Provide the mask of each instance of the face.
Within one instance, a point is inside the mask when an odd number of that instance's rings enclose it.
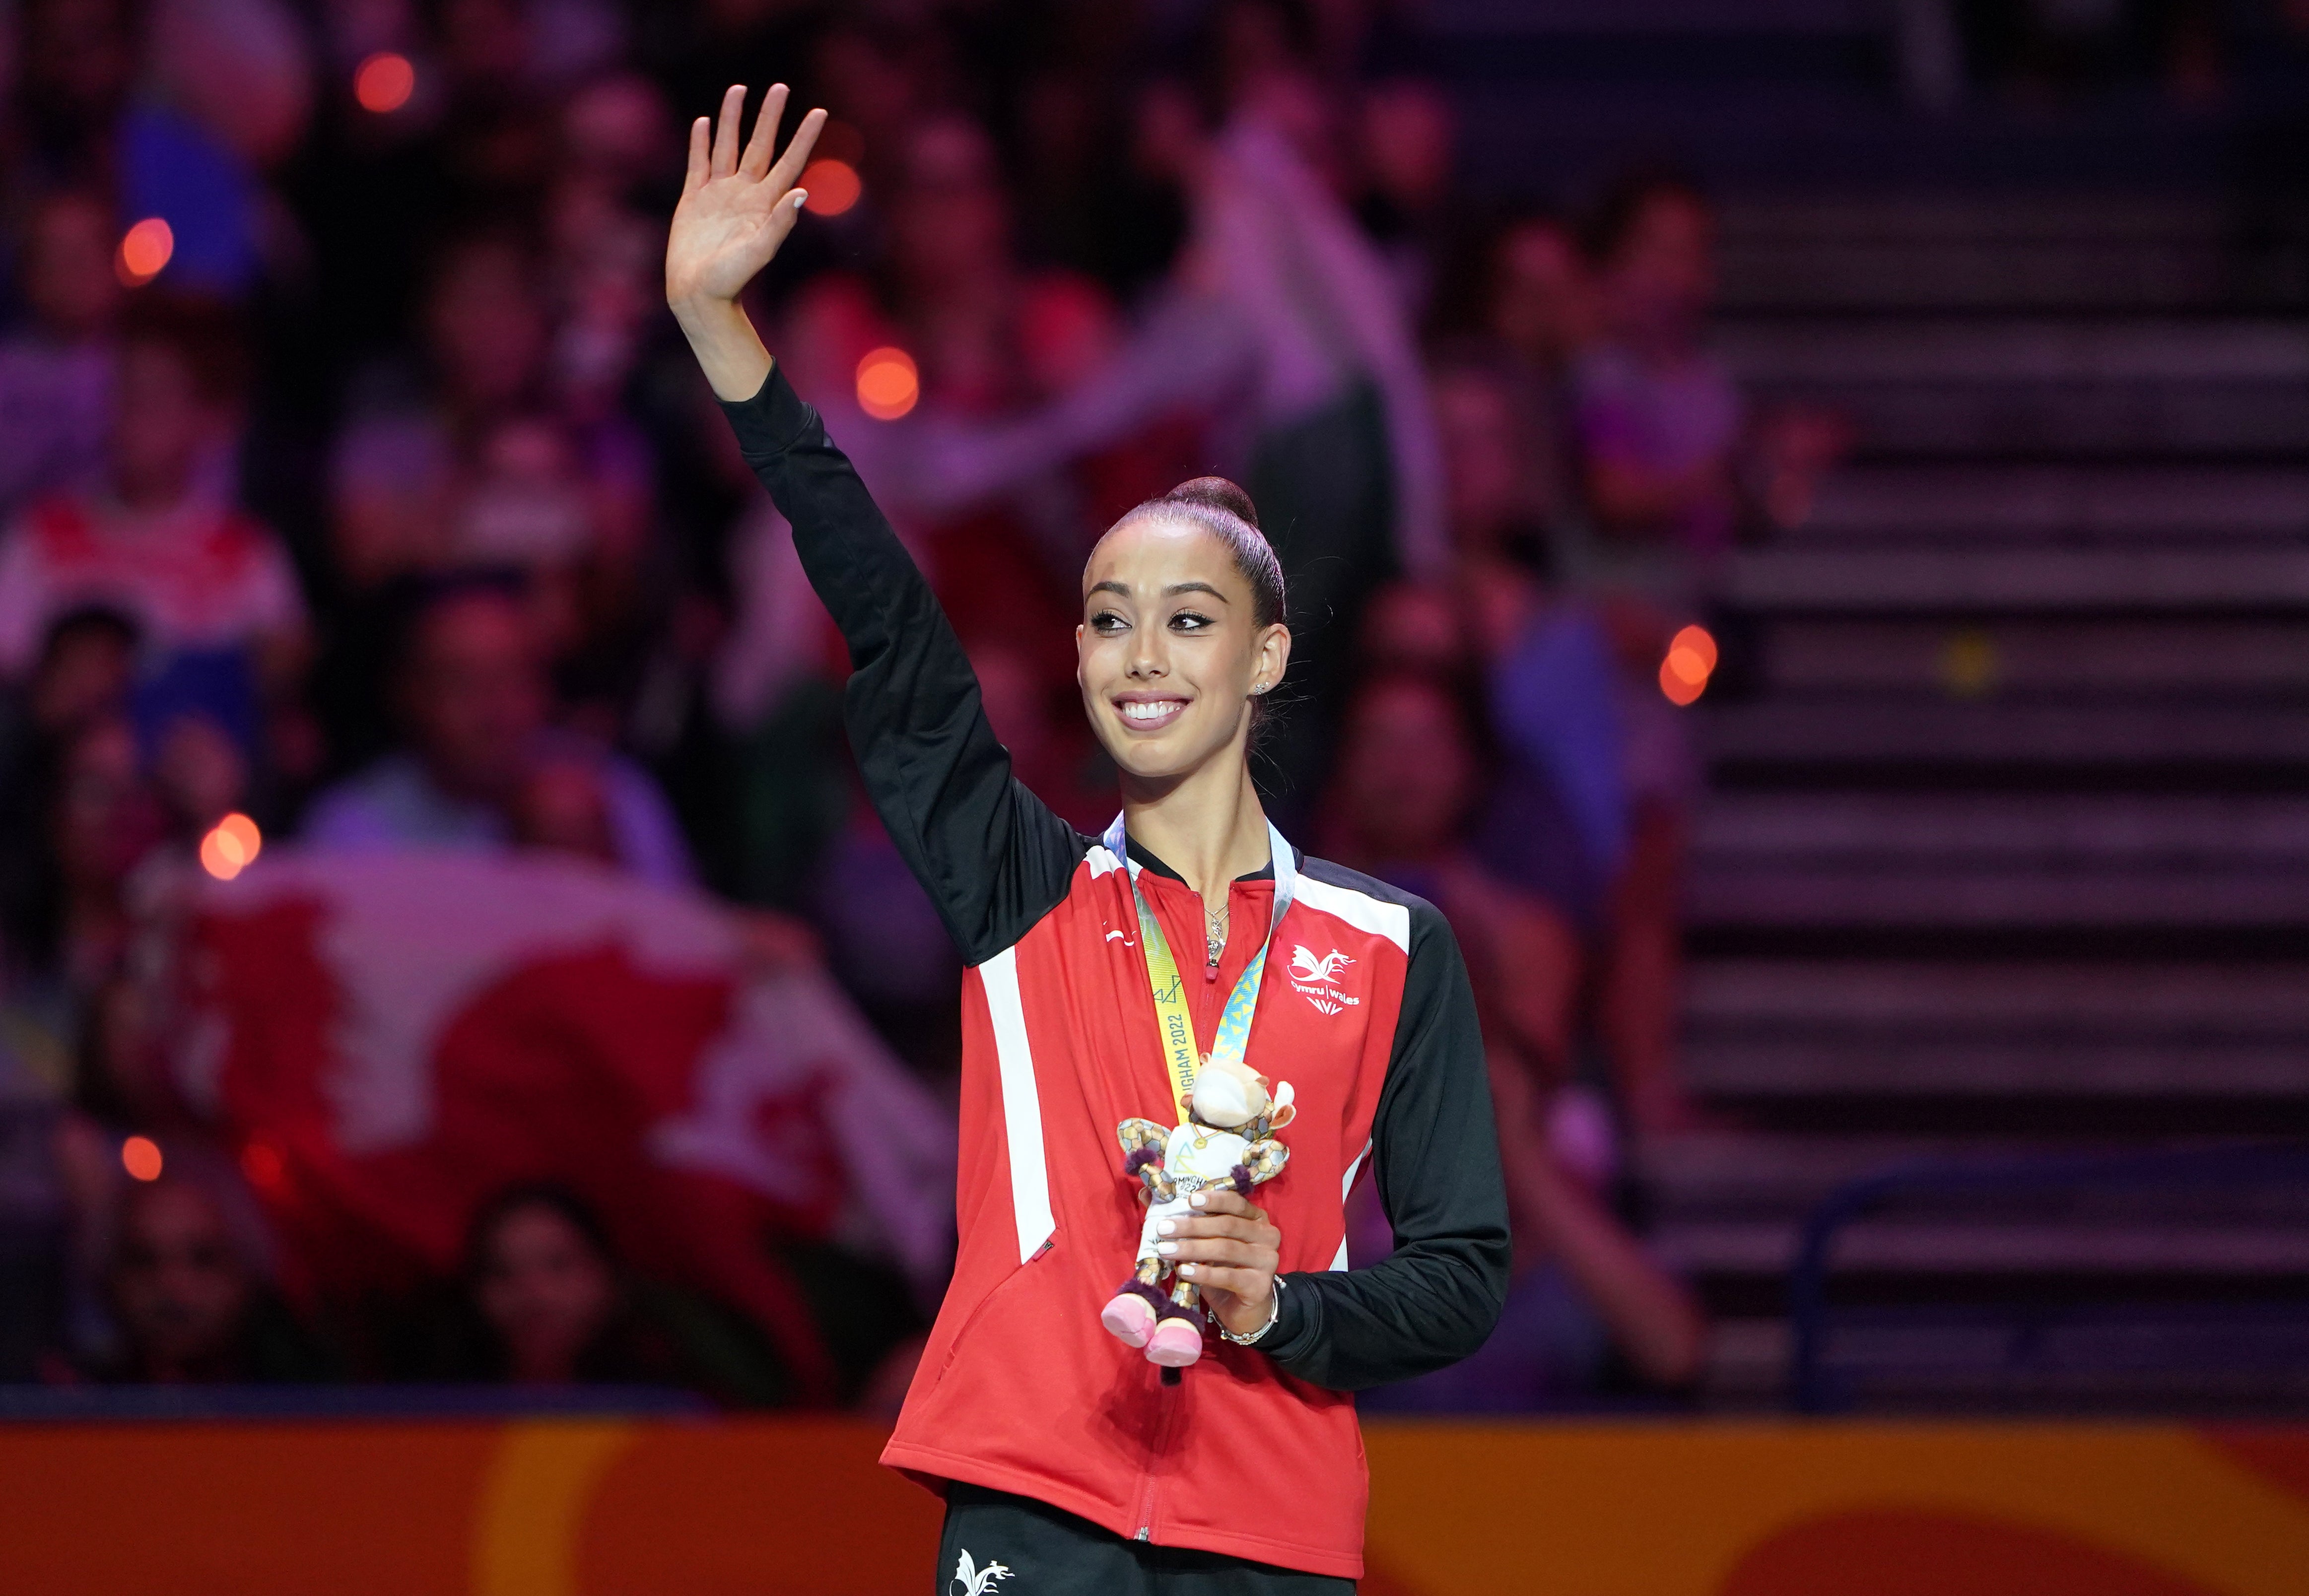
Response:
[[[413,652],[406,700],[419,750],[437,779],[452,790],[471,797],[500,798],[513,791],[524,773],[531,746],[545,719],[549,696],[544,674],[525,613],[508,596],[475,592],[446,602],[425,619]]]
[[[1434,384],[1435,412],[1445,459],[1448,501],[1454,537],[1464,550],[1486,550],[1529,506],[1525,464],[1527,456],[1512,402],[1499,383],[1476,374],[1446,375]]]
[[[1148,514],[1116,528],[1095,548],[1085,574],[1085,619],[1077,630],[1078,680],[1093,729],[1129,782],[1173,784],[1223,757],[1243,759],[1254,690],[1280,682],[1289,656],[1290,634],[1281,624],[1258,625],[1252,591],[1222,541],[1194,522]]]
[[[1683,333],[1695,329],[1714,298],[1716,288],[1714,219],[1704,206],[1688,195],[1661,194],[1644,204],[1610,265],[1609,288],[1614,317],[1626,328],[1639,332]]]
[[[66,756],[55,813],[55,841],[58,861],[66,882],[79,891],[100,893],[117,887],[161,835],[162,817],[153,794],[142,772],[134,733],[125,720],[109,720],[92,725],[74,740]]]
[[[1204,1065],[1196,1077],[1191,1103],[1192,1113],[1204,1124],[1232,1130],[1248,1124],[1267,1109],[1270,1101],[1267,1082],[1245,1065],[1215,1058]]]
[[[1474,772],[1472,754],[1455,712],[1440,690],[1417,682],[1381,686],[1361,699],[1353,712],[1341,763],[1342,795],[1349,824],[1366,850],[1400,860],[1415,860],[1449,844],[1468,802]]]
[[[606,1324],[614,1307],[615,1283],[606,1262],[575,1226],[549,1205],[534,1203],[519,1207],[499,1219],[487,1240],[477,1297],[480,1312],[508,1348],[516,1378],[566,1381],[574,1376],[578,1359]]]
[[[24,295],[34,313],[49,331],[65,339],[82,339],[103,330],[117,306],[121,289],[110,264],[113,223],[108,209],[93,198],[68,194],[47,204],[34,220],[25,263]]]
[[[133,501],[150,497],[169,498],[182,493],[203,451],[217,438],[225,420],[220,410],[202,395],[191,367],[179,351],[165,345],[134,342],[121,351],[112,436],[113,462],[122,492]]]
[[[54,735],[86,723],[125,701],[132,681],[136,652],[132,640],[113,627],[82,625],[65,628],[52,641],[40,661],[30,688],[30,711],[37,727]]]
[[[188,1186],[165,1184],[138,1188],[128,1203],[110,1282],[112,1298],[124,1330],[151,1373],[160,1377],[182,1377],[226,1373],[220,1366],[229,1357],[247,1310],[251,1289],[221,1213],[204,1195]]]
[[[1593,288],[1575,242],[1561,227],[1536,220],[1515,227],[1500,241],[1494,259],[1492,296],[1490,311],[1492,330],[1505,341],[1538,365],[1552,367],[1580,347],[1591,334],[1594,315]]]
[[[430,351],[456,401],[468,409],[486,410],[510,405],[531,387],[545,351],[547,330],[532,267],[516,248],[493,243],[469,244],[445,267],[427,306],[426,320]]]

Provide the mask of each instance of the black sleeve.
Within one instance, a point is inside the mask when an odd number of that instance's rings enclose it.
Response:
[[[1440,912],[1413,899],[1411,947],[1405,996],[1373,1127],[1373,1178],[1394,1234],[1395,1252],[1372,1267],[1284,1276],[1279,1320],[1260,1345],[1284,1372],[1327,1388],[1353,1390],[1427,1374],[1480,1349],[1499,1317],[1509,1278],[1510,1253],[1507,1206],[1483,1048],[1467,974],[1454,936]]]
[[[847,642],[853,671],[845,692],[845,720],[865,784],[895,845],[932,899],[965,962],[975,964],[1009,946],[1063,898],[1087,842],[1018,781],[983,712],[974,672],[931,589],[842,452],[828,439],[818,414],[798,397],[776,367],[752,400],[723,405],[744,455],[791,527],[800,563]]]

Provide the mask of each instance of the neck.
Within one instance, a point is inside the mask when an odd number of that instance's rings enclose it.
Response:
[[[1230,882],[1260,868],[1271,858],[1267,820],[1243,760],[1222,758],[1188,775],[1163,783],[1142,783],[1126,776],[1122,792],[1126,830],[1130,837],[1156,855],[1203,898],[1223,900]]]

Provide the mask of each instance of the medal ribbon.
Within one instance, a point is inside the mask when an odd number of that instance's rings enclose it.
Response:
[[[1178,1124],[1189,1123],[1188,1105],[1203,1057],[1198,1051],[1181,973],[1137,881],[1138,867],[1129,859],[1123,815],[1118,815],[1103,838],[1103,845],[1125,865],[1138,919],[1146,963]],[[1267,936],[1235,984],[1223,1009],[1210,1057],[1241,1060],[1245,1053],[1270,945],[1295,893],[1295,865],[1291,848],[1270,820],[1268,828],[1276,891]]]

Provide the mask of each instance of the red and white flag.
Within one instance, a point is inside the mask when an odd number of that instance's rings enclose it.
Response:
[[[592,1198],[636,1266],[713,1290],[765,1318],[791,1357],[823,1367],[799,1301],[763,1241],[778,1233],[835,1238],[884,1255],[932,1294],[942,1279],[952,1226],[954,1128],[946,1110],[883,1047],[826,974],[810,968],[751,974],[728,911],[703,895],[664,889],[584,861],[544,855],[299,856],[290,851],[196,892],[180,967],[186,1009],[173,1048],[179,1087],[229,1139],[281,1233],[292,1290],[350,1298],[454,1270],[471,1216],[509,1183],[558,1180]]]

